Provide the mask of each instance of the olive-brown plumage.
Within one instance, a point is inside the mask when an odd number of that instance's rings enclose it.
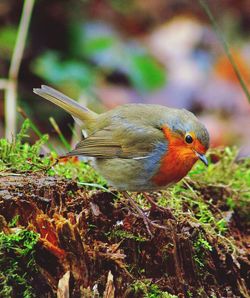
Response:
[[[165,187],[178,181],[186,175],[196,161],[200,159],[207,164],[205,154],[209,146],[209,135],[204,125],[200,123],[196,117],[190,112],[186,110],[173,109],[158,105],[134,104],[126,104],[99,115],[89,110],[63,94],[47,86],[43,86],[38,89],[34,89],[34,92],[61,107],[81,122],[82,129],[86,131],[87,137],[78,143],[75,149],[67,155],[81,155],[88,156],[93,158],[93,165],[108,182],[110,186],[114,187],[118,190],[141,191],[154,190]]]

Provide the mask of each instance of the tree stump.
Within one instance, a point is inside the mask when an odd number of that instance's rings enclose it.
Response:
[[[143,221],[122,198],[118,199],[116,194],[100,191],[91,191],[79,186],[75,181],[54,177],[49,177],[40,173],[28,173],[17,175],[11,174],[0,177],[0,199],[1,231],[7,235],[13,233],[18,229],[26,229],[39,233],[39,239],[35,247],[34,253],[36,270],[31,272],[22,263],[18,266],[25,268],[33,292],[36,297],[82,297],[145,297],[145,291],[155,291],[158,295],[149,297],[169,297],[161,295],[168,293],[178,297],[249,297],[247,285],[250,284],[248,251],[249,245],[246,228],[243,224],[239,227],[236,220],[238,214],[233,214],[230,223],[230,227],[225,235],[217,235],[209,234],[200,223],[187,215],[177,218],[169,208],[169,212],[161,212],[152,206],[147,212],[150,219],[164,225],[165,229],[158,229],[152,226],[153,239],[149,237]],[[12,228],[9,224],[18,214],[17,223]],[[13,288],[14,297],[21,297],[17,290]]]

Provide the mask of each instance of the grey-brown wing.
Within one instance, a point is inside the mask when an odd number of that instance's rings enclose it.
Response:
[[[114,158],[118,157],[123,158],[139,158],[147,156],[153,151],[157,143],[165,141],[163,133],[158,129],[151,127],[150,128],[142,126],[138,127],[132,125],[128,125],[117,129],[111,126],[104,128],[96,132],[80,142],[79,142],[74,150],[68,153],[69,156],[76,155],[81,155],[100,158]]]

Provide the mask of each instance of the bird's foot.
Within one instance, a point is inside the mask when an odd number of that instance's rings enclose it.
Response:
[[[153,235],[150,229],[150,226],[157,228],[164,229],[166,229],[166,227],[158,224],[150,220],[148,217],[127,192],[123,192],[124,197],[128,200],[134,209],[136,210],[139,217],[143,219],[145,225],[149,235],[150,235],[151,238],[153,238]]]

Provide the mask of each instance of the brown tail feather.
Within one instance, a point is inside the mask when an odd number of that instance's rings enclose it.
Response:
[[[41,88],[35,88],[34,87],[33,92],[40,96],[57,105],[69,113],[73,116],[79,119],[84,123],[85,121],[92,120],[96,118],[97,114],[82,106],[75,101],[69,97],[58,91],[48,86],[42,84]]]

